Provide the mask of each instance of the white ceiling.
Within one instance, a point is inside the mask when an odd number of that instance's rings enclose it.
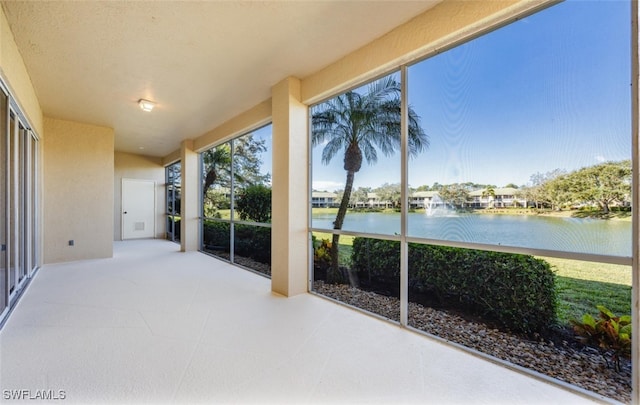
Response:
[[[433,6],[438,0],[404,1],[300,1],[83,1],[2,1],[2,5],[46,116],[115,128],[115,150],[154,156],[164,156],[179,148],[180,141],[199,136],[249,108],[269,98],[271,86],[288,76],[304,78]],[[158,102],[152,113],[143,113],[136,103],[142,97]]]

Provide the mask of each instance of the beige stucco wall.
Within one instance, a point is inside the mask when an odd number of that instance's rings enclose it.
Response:
[[[269,99],[262,102],[248,110],[236,116],[194,140],[193,145],[194,151],[201,152],[209,148],[214,145],[251,131],[269,123],[271,119],[271,111],[272,101]]]
[[[165,167],[177,162],[180,161],[181,157],[181,150],[179,149],[177,150],[176,150],[170,154],[162,158],[162,163]]]
[[[3,10],[0,7],[0,75],[4,83],[8,88],[12,96],[19,106],[22,113],[27,119],[27,123],[40,139],[44,139],[43,120],[43,114],[32,83],[29,75],[19,50],[16,44]],[[44,250],[42,246],[42,235],[35,235],[39,242],[37,247],[39,261],[37,265],[42,265],[42,253]],[[38,180],[37,188],[39,195],[43,196],[42,167],[41,165],[37,176]],[[40,206],[36,207],[38,224],[39,229],[43,229],[42,203]],[[41,142],[38,151],[39,158],[42,159],[43,151]]]
[[[114,230],[113,238],[117,241],[122,240],[122,235],[121,231],[122,221],[121,215],[122,209],[122,179],[137,179],[154,181],[156,185],[156,205],[155,209],[156,215],[155,222],[156,238],[165,238],[166,223],[164,214],[166,210],[165,177],[165,173],[162,158],[139,155],[121,152],[115,152],[114,157]]]
[[[43,165],[44,179],[44,263],[50,263],[99,258],[111,257],[113,252],[114,202],[114,129],[44,117],[44,129],[46,136],[43,143],[44,149]],[[75,246],[68,246],[68,240],[74,240]]]
[[[38,135],[43,136],[43,114],[30,78],[21,55],[16,44],[3,10],[0,9],[0,73],[5,81],[29,122],[33,129]]]

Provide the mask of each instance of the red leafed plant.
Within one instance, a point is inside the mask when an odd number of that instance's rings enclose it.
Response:
[[[580,336],[578,338],[582,343],[590,345],[596,345],[605,351],[605,354],[609,354],[616,371],[621,371],[620,360],[621,357],[629,358],[631,355],[631,316],[627,315],[623,316],[615,316],[610,310],[603,306],[597,306],[599,313],[599,319],[595,319],[591,314],[585,314],[580,321],[574,320],[570,320],[575,333]],[[609,364],[607,357],[605,357],[605,361]]]

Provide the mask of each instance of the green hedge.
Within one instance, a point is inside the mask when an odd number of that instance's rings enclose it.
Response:
[[[234,244],[234,253],[240,256],[247,257],[266,264],[271,264],[271,228],[239,224],[234,224],[235,237]],[[215,251],[230,252],[230,223],[219,221],[204,221],[203,228],[203,239],[204,249],[208,251]]]
[[[247,225],[239,224],[235,224],[235,240],[234,242],[235,254],[245,257],[251,258],[259,262],[271,265],[271,228]]]
[[[533,256],[409,243],[409,288],[412,293],[425,294],[432,300],[443,305],[451,305],[469,312],[497,321],[505,328],[519,332],[542,332],[554,324],[556,311],[555,276],[547,262]],[[377,282],[396,283],[399,278],[400,242],[355,238],[353,244],[352,263],[361,280],[373,279]]]
[[[203,223],[203,241],[204,249],[210,251],[217,251],[230,252],[230,223],[226,222],[205,220]]]

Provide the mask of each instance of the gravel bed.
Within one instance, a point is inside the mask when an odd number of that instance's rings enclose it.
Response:
[[[576,348],[569,342],[562,340],[557,343],[542,339],[537,341],[518,335],[497,330],[482,323],[465,320],[459,316],[413,303],[409,303],[408,314],[408,324],[413,327],[442,338],[541,373],[624,403],[631,403],[631,362],[623,359],[621,373],[609,368],[598,350],[590,347]],[[317,280],[314,284],[315,292],[383,316],[395,320],[399,320],[399,299],[361,290],[344,285],[327,284]]]
[[[236,264],[266,275],[270,277],[271,275],[271,266],[254,260],[250,258],[243,257],[238,255],[234,255],[234,264]],[[230,262],[230,254],[227,252],[216,252],[210,254],[224,259]]]

